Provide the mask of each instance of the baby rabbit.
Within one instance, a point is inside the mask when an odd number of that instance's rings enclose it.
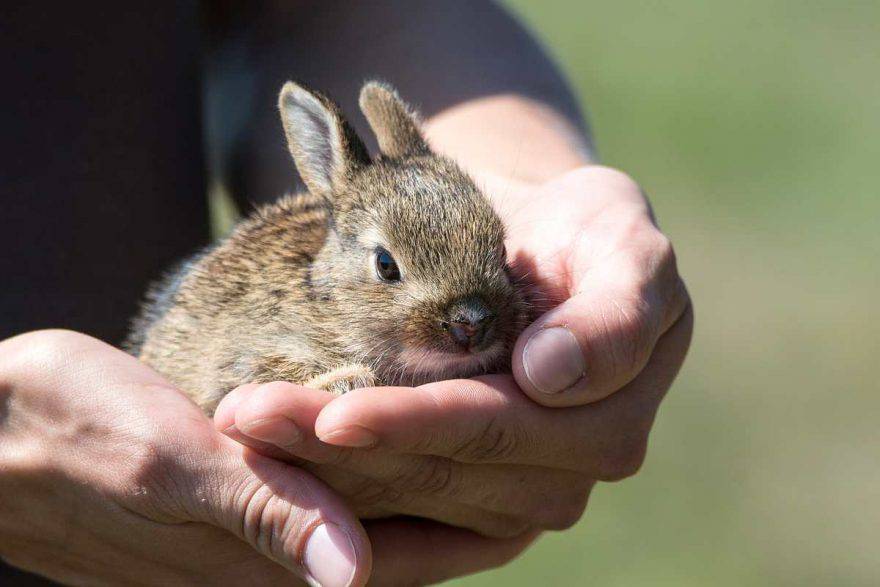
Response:
[[[382,155],[373,160],[335,103],[320,93],[288,81],[280,92],[279,107],[289,149],[308,190],[263,207],[239,224],[228,238],[191,260],[148,294],[148,303],[135,323],[127,348],[190,395],[210,415],[224,395],[241,383],[285,380],[338,393],[372,385],[411,385],[508,369],[512,345],[527,321],[523,293],[509,276],[505,258],[504,227],[485,196],[453,162],[429,151],[415,115],[390,86],[371,81],[362,88],[359,104],[378,140]]]

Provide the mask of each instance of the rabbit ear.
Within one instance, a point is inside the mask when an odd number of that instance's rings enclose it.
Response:
[[[343,183],[351,173],[359,167],[369,164],[370,160],[365,146],[343,116],[338,106],[323,94],[288,81],[282,88],[279,98],[279,109],[289,149],[299,172],[308,189],[314,193],[326,193]]]
[[[372,81],[365,84],[361,91],[359,100],[360,106],[376,136],[381,150],[385,154],[393,158],[429,153],[429,148],[419,128],[418,118],[406,103],[401,100],[394,88],[381,82]]]

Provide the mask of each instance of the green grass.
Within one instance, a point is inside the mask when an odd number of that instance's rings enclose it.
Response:
[[[662,226],[672,236],[697,309],[697,328],[689,360],[660,412],[644,469],[635,479],[596,488],[586,516],[572,531],[546,536],[520,560],[503,569],[460,581],[460,585],[873,585],[880,581],[880,385],[875,371],[880,361],[880,4],[876,1],[614,2],[512,0],[508,3],[533,27],[560,62],[588,109],[602,160],[634,175],[651,195]]]

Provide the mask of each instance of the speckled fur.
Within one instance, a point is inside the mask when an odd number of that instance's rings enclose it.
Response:
[[[149,301],[131,334],[130,350],[182,389],[210,414],[226,392],[243,383],[286,380],[340,392],[372,384],[418,384],[430,381],[507,370],[513,341],[525,325],[525,304],[521,291],[510,281],[504,257],[504,227],[486,198],[454,163],[431,152],[422,138],[415,116],[390,87],[372,81],[361,92],[361,105],[378,139],[383,154],[373,161],[334,103],[322,95],[289,82],[281,92],[280,107],[290,149],[310,192],[291,195],[260,209],[238,225],[229,237],[184,265],[149,295]],[[497,315],[481,353],[461,353],[438,323],[454,303],[478,298]],[[391,252],[404,274],[401,283],[385,283],[376,276],[373,254],[378,245]]]

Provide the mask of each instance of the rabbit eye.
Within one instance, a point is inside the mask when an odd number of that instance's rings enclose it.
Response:
[[[375,259],[376,272],[380,279],[387,282],[397,282],[401,280],[401,276],[400,271],[396,262],[389,252],[382,248],[376,250]]]

